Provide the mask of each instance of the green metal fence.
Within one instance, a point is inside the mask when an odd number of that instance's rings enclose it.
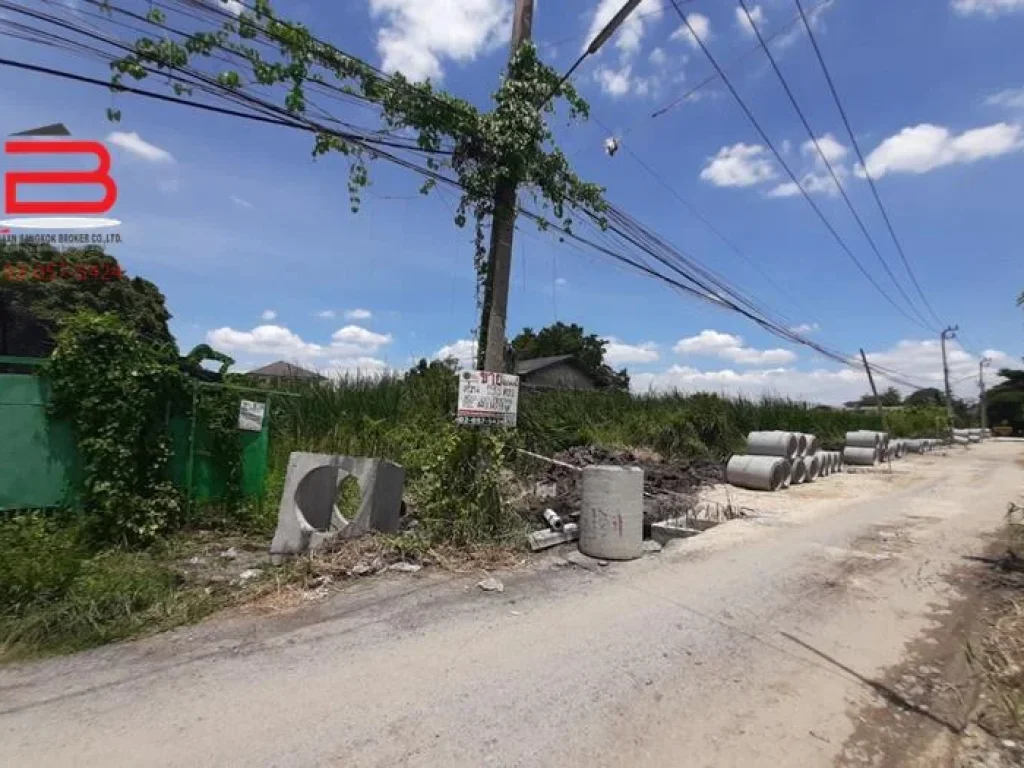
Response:
[[[45,379],[34,372],[22,373],[0,373],[0,510],[46,508],[74,505],[82,474],[77,448],[69,425],[48,416],[49,388]],[[168,426],[172,449],[169,476],[190,503],[213,503],[227,496],[228,478],[224,469],[213,460],[210,449],[211,439],[205,424],[196,417],[170,415]],[[201,382],[193,382],[193,408],[210,388],[237,390],[240,402],[244,397],[267,402],[261,431],[238,431],[238,449],[241,454],[240,490],[243,497],[258,498],[262,495],[266,478],[270,427],[270,402],[274,392]],[[0,371],[14,367],[31,371],[42,363],[38,359],[0,357]]]

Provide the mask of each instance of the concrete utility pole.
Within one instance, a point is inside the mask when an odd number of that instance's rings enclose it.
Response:
[[[991,364],[991,359],[983,356],[979,361],[979,388],[980,392],[979,403],[979,411],[980,427],[983,429],[987,428],[986,394],[984,376],[984,368]]]
[[[517,180],[506,178],[498,183],[495,193],[495,201],[483,304],[483,314],[480,327],[486,330],[486,344],[483,353],[482,369],[494,372],[505,372],[506,323],[513,240],[517,203]],[[520,46],[531,38],[534,0],[516,0],[514,14],[510,56],[510,60],[514,58]]]
[[[952,404],[952,397],[949,376],[949,372],[947,360],[946,343],[947,338],[954,338],[959,326],[950,326],[941,332],[941,343],[945,397],[947,414],[951,431],[953,429],[954,421],[954,416]]]
[[[487,335],[482,355],[478,352],[478,359],[482,359],[482,370],[504,373],[505,363],[506,324],[513,241],[517,203],[517,179],[506,178],[499,182],[495,191],[495,201],[480,328]],[[539,104],[538,109],[557,93],[559,87],[568,79],[585,57],[596,53],[636,8],[642,0],[626,0],[621,9],[598,34],[552,92]],[[514,12],[510,59],[514,57],[520,46],[531,38],[534,7],[534,0],[516,0]]]

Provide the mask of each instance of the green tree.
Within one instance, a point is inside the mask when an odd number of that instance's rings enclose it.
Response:
[[[601,386],[626,390],[629,385],[629,376],[625,368],[617,372],[607,365],[604,360],[607,342],[594,334],[587,334],[582,327],[576,324],[567,325],[561,322],[557,322],[536,332],[528,326],[512,340],[511,345],[514,356],[519,361],[523,360],[562,355],[573,355],[577,361]]]
[[[944,405],[944,395],[938,388],[924,388],[915,391],[904,400],[904,404],[910,406],[939,406]]]
[[[53,350],[59,324],[67,318],[80,312],[109,313],[118,317],[126,327],[148,342],[176,348],[168,326],[170,315],[166,308],[164,296],[154,284],[139,277],[128,278],[115,258],[98,248],[58,250],[46,245],[0,242],[0,354],[45,357]]]
[[[882,392],[879,397],[882,405],[888,407],[899,406],[902,402],[902,397],[898,390],[894,387],[890,387]]]

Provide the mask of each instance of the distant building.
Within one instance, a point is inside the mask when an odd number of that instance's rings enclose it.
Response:
[[[519,376],[521,385],[525,387],[549,389],[589,390],[598,388],[599,384],[595,379],[576,359],[573,355],[560,355],[518,361],[515,366],[515,374]]]
[[[327,380],[324,376],[317,373],[283,361],[276,361],[260,368],[249,371],[246,375],[268,384],[278,384],[290,382],[305,381],[313,382]]]

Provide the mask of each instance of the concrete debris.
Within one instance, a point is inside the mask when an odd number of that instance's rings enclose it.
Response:
[[[233,560],[237,558],[239,553],[235,547],[230,547],[229,549],[225,550],[220,553],[220,557]]]
[[[598,560],[597,563],[599,566],[604,567],[609,565],[609,561],[607,560]]]
[[[645,540],[642,546],[644,553],[658,553],[662,551],[663,547],[660,543],[654,540]]]
[[[417,573],[422,569],[423,565],[406,562],[396,562],[389,566],[388,570],[405,573]]]
[[[369,561],[370,562],[365,561],[358,563],[349,570],[349,575],[360,577],[374,574],[382,570],[382,564],[379,560]]]
[[[248,581],[256,578],[260,576],[262,572],[260,569],[246,569],[240,573],[239,578],[240,582],[244,583]]]
[[[537,498],[544,499],[551,498],[557,496],[558,490],[557,483],[551,481],[546,482],[536,482],[534,488],[534,494]]]
[[[484,591],[489,592],[496,592],[500,593],[504,592],[504,584],[499,580],[493,577],[489,577],[479,582],[477,586]]]
[[[404,488],[404,469],[400,466],[380,459],[300,452],[293,452],[290,457],[278,514],[278,524],[270,549],[273,561],[278,564],[284,556],[318,551],[337,538],[351,538],[373,530],[389,533],[398,532]],[[336,499],[343,480],[351,476],[358,482],[360,493],[358,508],[352,520],[346,519],[337,508]]]
[[[566,523],[561,531],[555,531],[548,529],[544,529],[533,532],[527,535],[528,544],[533,552],[540,551],[561,544],[578,540],[579,534],[579,529],[577,523]]]

